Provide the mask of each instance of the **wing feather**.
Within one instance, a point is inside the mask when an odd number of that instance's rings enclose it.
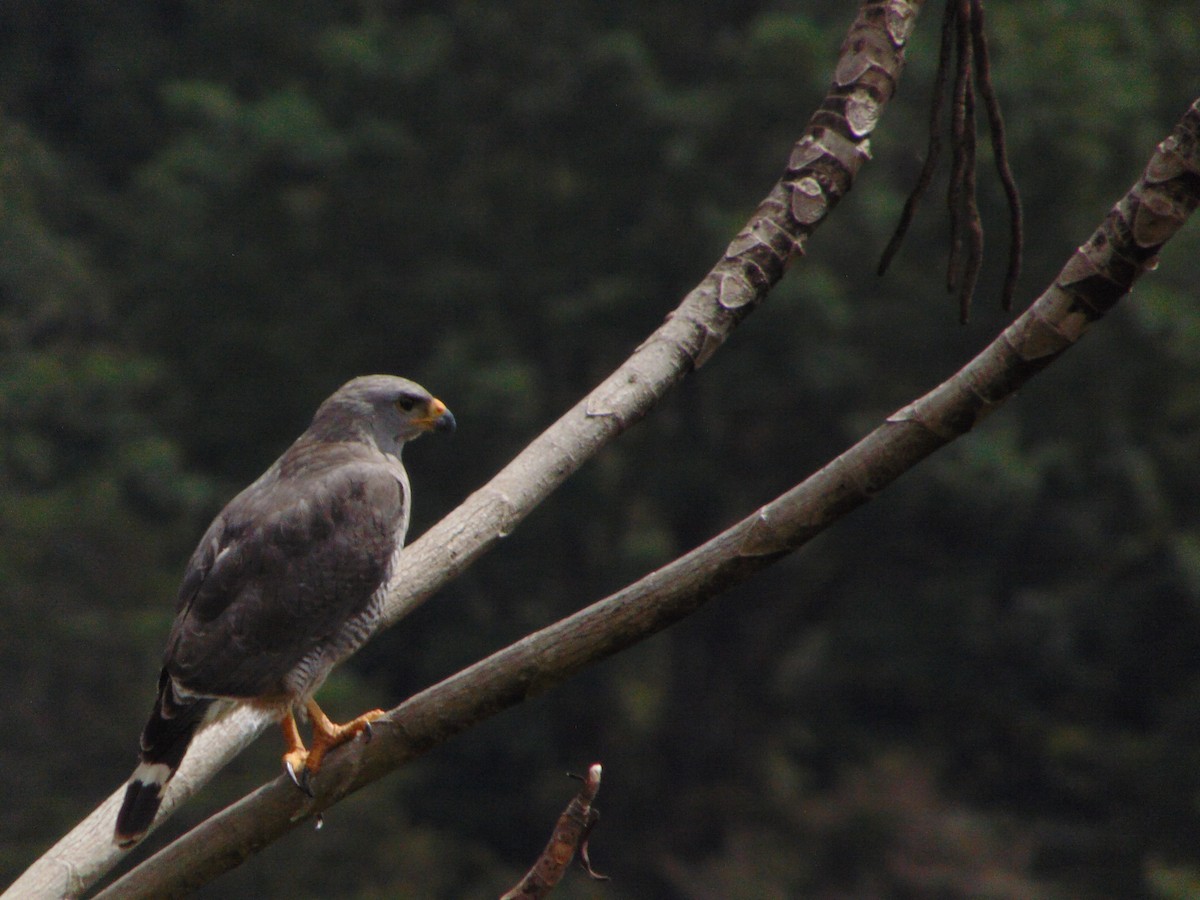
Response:
[[[192,557],[182,584],[177,615],[168,644],[164,666],[185,688],[205,696],[258,697],[285,694],[287,673],[315,649],[336,639],[341,629],[363,611],[386,578],[396,549],[403,542],[408,513],[402,469],[377,456],[306,469],[284,478],[276,466],[234,499],[216,519]]]

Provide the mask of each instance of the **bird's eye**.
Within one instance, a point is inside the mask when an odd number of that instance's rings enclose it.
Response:
[[[396,407],[402,411],[407,412],[411,412],[416,404],[416,398],[409,395],[401,395],[395,402]]]

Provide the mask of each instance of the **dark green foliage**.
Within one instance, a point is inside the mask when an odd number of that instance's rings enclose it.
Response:
[[[703,275],[773,181],[826,84],[852,8],[844,3],[688,3],[42,4],[18,0],[0,5],[0,651],[5,739],[0,746],[0,881],[7,881],[129,772],[181,569],[208,517],[301,431],[319,400],[356,373],[395,371],[428,384],[459,416],[457,436],[410,450],[418,532],[475,488],[626,355]],[[573,787],[559,772],[605,763],[593,862],[616,880],[600,889],[572,877],[561,896],[1186,896],[1199,876],[1200,700],[1200,324],[1193,310],[1200,243],[1193,223],[1125,307],[972,436],[934,458],[810,547],[667,634],[466,735],[226,877],[210,896],[496,896],[528,866]],[[339,715],[391,702],[666,562],[793,484],[890,412],[943,379],[1002,327],[1003,198],[982,157],[980,200],[989,242],[971,328],[961,329],[942,285],[945,218],[934,202],[922,209],[886,280],[871,275],[920,162],[938,29],[925,11],[899,98],[873,139],[874,161],[769,303],[656,413],[587,466],[497,550],[409,620],[368,647],[325,690]],[[1125,6],[1083,1],[989,6],[993,62],[1030,237],[1017,305],[1042,287],[1124,191],[1191,97],[1200,35],[1190,1]],[[278,743],[268,737],[184,813],[188,820],[276,772]]]

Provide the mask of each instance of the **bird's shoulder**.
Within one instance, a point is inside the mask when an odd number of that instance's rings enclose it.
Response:
[[[271,572],[277,574],[296,558],[319,555],[324,565],[338,565],[340,556],[354,557],[361,548],[380,544],[377,550],[389,553],[394,542],[403,540],[402,531],[407,518],[408,482],[399,460],[355,446],[326,445],[327,451],[297,461],[284,454],[266,473],[231,500],[211,524],[190,559],[179,592],[179,610],[200,603],[194,613],[215,615],[236,598],[242,584]]]

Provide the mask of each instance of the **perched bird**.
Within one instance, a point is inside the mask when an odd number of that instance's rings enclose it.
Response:
[[[140,762],[132,774],[116,824],[114,840],[121,848],[135,844],[152,824],[168,782],[178,768],[197,729],[229,700],[255,704],[279,715],[288,749],[282,761],[295,783],[305,790],[328,750],[364,731],[382,712],[375,709],[342,726],[332,723],[312,698],[333,666],[357,650],[378,626],[383,599],[404,541],[411,509],[409,479],[399,457],[405,443],[430,430],[452,431],[456,421],[445,405],[420,386],[400,377],[374,375],[357,378],[342,386],[319,407],[310,426],[264,474],[232,500],[210,525],[187,565],[177,601],[177,613],[167,642],[154,708],[140,740]],[[305,749],[295,717],[303,707],[314,729],[311,748]]]

